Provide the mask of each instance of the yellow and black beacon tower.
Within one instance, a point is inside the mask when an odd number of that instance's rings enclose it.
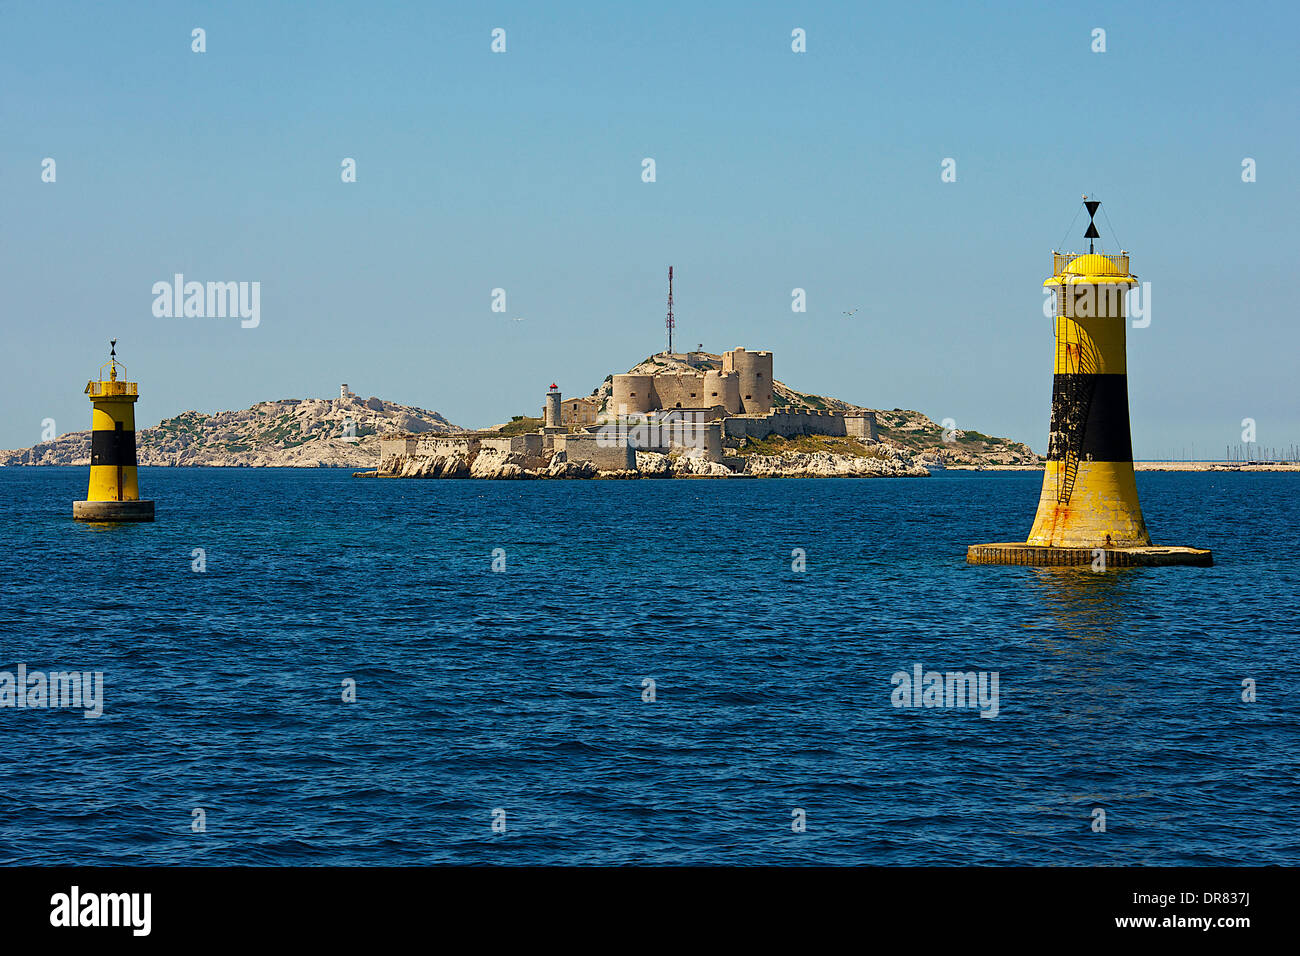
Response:
[[[1040,501],[1027,542],[972,545],[967,552],[968,563],[1043,566],[1089,565],[1094,571],[1127,566],[1179,565],[1212,565],[1212,553],[1206,549],[1152,546],[1138,499],[1132,455],[1126,369],[1126,293],[1139,282],[1129,271],[1129,254],[1122,250],[1117,254],[1095,251],[1094,243],[1101,238],[1093,221],[1100,202],[1083,197],[1089,217],[1087,254],[1053,252],[1053,274],[1043,285],[1055,290],[1055,355],[1050,434]]]
[[[76,520],[99,522],[134,522],[154,520],[154,501],[139,499],[136,453],[134,407],[138,397],[137,383],[118,380],[118,372],[127,370],[116,360],[116,338],[110,343],[110,361],[101,367],[99,379],[88,382],[85,391],[92,403],[92,432],[90,473],[87,500],[73,502],[73,515]]]

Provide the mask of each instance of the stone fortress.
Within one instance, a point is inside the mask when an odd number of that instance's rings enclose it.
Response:
[[[773,409],[773,357],[770,351],[749,352],[739,347],[718,356],[700,352],[665,355],[670,359],[684,363],[696,371],[649,374],[627,373],[613,376],[611,403],[619,414],[640,415],[671,409],[687,409],[708,412],[711,420],[740,415],[764,416]]]
[[[807,434],[853,437],[868,442],[877,441],[877,428],[873,411],[827,411],[778,403],[775,390],[774,361],[771,351],[749,351],[739,346],[720,355],[705,352],[665,353],[650,357],[656,371],[644,371],[645,363],[636,371],[611,377],[609,395],[598,420],[616,424],[639,422],[671,431],[668,441],[659,444],[669,451],[699,452],[710,461],[721,461],[728,446],[736,446],[747,437],[759,439],[774,435],[786,437]]]
[[[650,452],[714,463],[719,471],[746,438],[807,435],[847,436],[868,444],[878,441],[875,413],[866,409],[826,410],[778,402],[772,352],[738,348],[719,354],[705,352],[659,353],[627,373],[610,376],[590,397],[565,400],[556,384],[547,391],[540,430],[507,436],[493,430],[455,434],[386,436],[381,443],[381,474],[395,474],[410,460],[452,457],[464,463],[462,474],[496,475],[506,460],[521,470],[556,469],[557,465],[582,466],[601,472],[634,472],[638,470],[637,452]]]

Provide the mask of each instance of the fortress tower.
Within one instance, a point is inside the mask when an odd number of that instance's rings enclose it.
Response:
[[[1209,550],[1152,547],[1138,499],[1132,455],[1127,393],[1126,346],[1126,292],[1139,281],[1129,273],[1129,255],[1095,254],[1093,241],[1100,238],[1092,219],[1100,203],[1084,199],[1091,219],[1085,237],[1090,240],[1088,254],[1054,253],[1053,274],[1043,284],[1056,292],[1054,376],[1050,433],[1043,484],[1035,519],[1026,543],[1003,543],[970,546],[967,557],[970,563],[1037,565],[1089,565],[1098,571],[1113,566],[1171,564],[1212,564]]]
[[[735,372],[738,379],[738,387],[742,413],[748,415],[766,415],[773,410],[773,357],[770,351],[747,352],[742,346],[722,354],[722,373]]]
[[[705,398],[705,404],[711,406],[724,406],[728,415],[738,415],[741,411],[741,404],[739,378],[736,374],[726,374],[717,370],[709,370],[704,373],[702,386]]]
[[[110,362],[101,367],[100,379],[88,382],[85,391],[92,403],[91,464],[87,500],[74,502],[73,515],[76,520],[110,522],[154,521],[154,501],[139,500],[134,418],[134,406],[138,398],[137,382],[118,381],[118,369],[126,369],[115,361],[115,339],[111,341]],[[103,368],[110,370],[108,380],[103,378]]]
[[[649,374],[619,374],[612,377],[611,410],[617,414],[642,415],[659,407],[654,385],[655,377]]]

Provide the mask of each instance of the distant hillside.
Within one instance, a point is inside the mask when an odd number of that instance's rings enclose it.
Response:
[[[378,436],[392,432],[417,433],[459,431],[439,413],[377,399],[350,396],[346,399],[285,399],[259,403],[246,410],[207,414],[190,410],[137,433],[137,460],[140,465],[216,466],[372,466],[378,462]],[[22,451],[0,451],[0,465],[89,465],[91,431],[69,433]]]
[[[945,464],[1009,465],[1039,464],[1043,460],[1028,445],[1005,438],[993,437],[971,430],[953,429],[945,442],[945,428],[918,411],[894,409],[876,411],[879,438],[881,442],[928,456],[940,455]]]

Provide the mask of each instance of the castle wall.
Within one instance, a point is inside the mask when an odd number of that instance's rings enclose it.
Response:
[[[681,421],[673,424],[672,429],[667,429],[668,450],[701,457],[710,461],[722,461],[722,422],[697,422]]]
[[[457,454],[468,457],[477,453],[481,439],[475,436],[445,436],[439,437],[427,436],[415,439],[415,448],[408,453],[421,456]]]
[[[662,409],[683,408],[698,408],[717,403],[709,402],[705,390],[705,376],[701,374],[659,374],[654,377],[654,388],[658,403],[657,407]]]
[[[543,447],[543,436],[536,432],[532,432],[513,436],[494,438],[485,438],[480,441],[480,447],[484,450],[492,450],[500,454],[518,454],[533,458],[541,457]]]
[[[613,444],[601,442],[597,434],[569,434],[564,438],[563,448],[567,461],[590,461],[599,471],[636,470],[635,449],[627,442]]]
[[[847,432],[844,413],[836,411],[783,408],[767,415],[731,417],[722,421],[723,433],[727,438],[748,438],[761,439],[775,434],[784,437],[807,435],[845,436]]]
[[[716,412],[722,409],[699,410],[673,409],[651,414],[640,419],[603,425],[591,435],[603,444],[629,445],[634,451],[651,451],[661,453],[679,453],[719,462],[722,457],[723,424]]]
[[[417,439],[411,438],[386,438],[380,440],[380,456],[381,460],[388,458],[413,454],[417,443]]]

